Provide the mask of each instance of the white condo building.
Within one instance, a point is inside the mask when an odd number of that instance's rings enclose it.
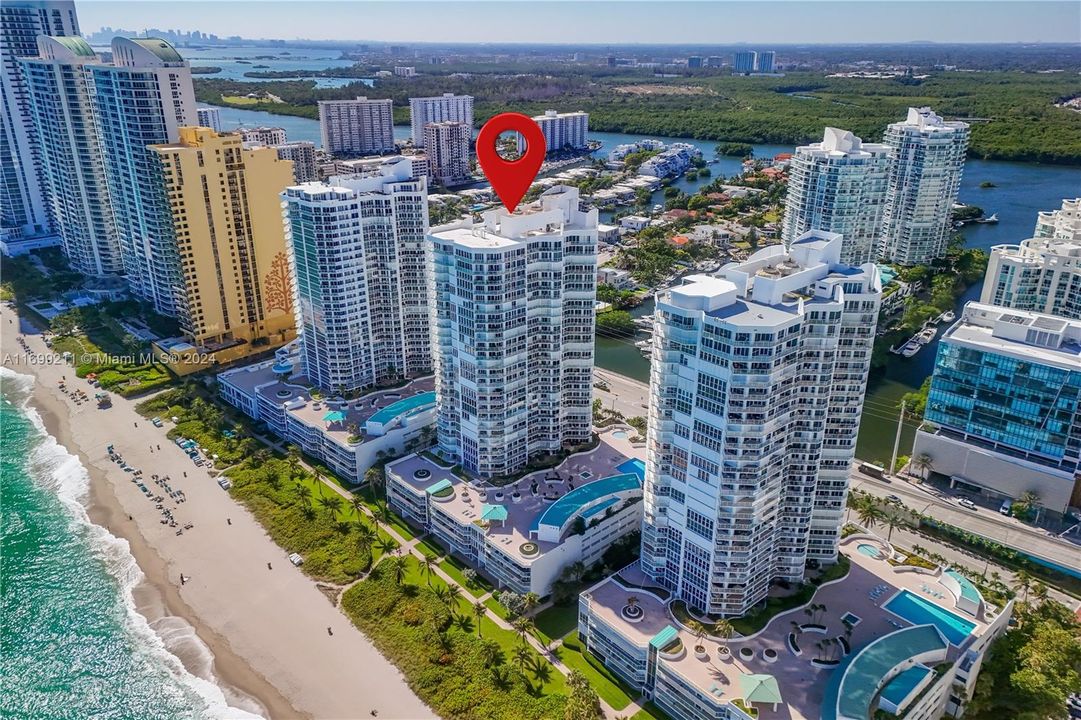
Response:
[[[89,276],[120,275],[124,269],[105,176],[102,140],[96,126],[85,67],[101,62],[84,38],[74,36],[38,36],[39,57],[22,60],[28,101],[37,136],[40,140],[39,152],[44,186],[54,222],[64,252],[74,270]]]
[[[273,146],[287,143],[287,134],[285,129],[281,127],[271,127],[263,126],[256,128],[241,128],[237,131],[241,134],[242,142],[253,145]]]
[[[775,58],[776,55],[774,51],[765,51],[757,53],[755,61],[755,71],[759,73],[764,73],[768,74],[774,72]]]
[[[890,149],[884,144],[864,143],[851,132],[827,126],[822,142],[797,147],[790,164],[790,178],[785,204],[782,238],[787,246],[807,231],[818,230],[841,234],[843,238],[841,261],[855,266],[873,260],[876,252],[885,203]]]
[[[126,276],[131,290],[136,296],[153,304],[155,311],[168,316],[176,316],[176,297],[184,290],[169,201],[161,176],[158,156],[146,146],[179,142],[179,127],[196,124],[196,106],[189,65],[168,42],[155,38],[118,38],[112,41],[113,65],[91,65],[92,101],[104,152],[106,176]]]
[[[220,116],[220,109],[215,107],[200,107],[196,109],[198,125],[204,127],[211,128],[220,134],[222,131]]]
[[[28,95],[18,58],[36,56],[38,52],[37,39],[38,35],[55,36],[78,36],[79,29],[74,2],[70,0],[5,0],[0,6],[0,31],[3,37],[0,49],[0,109],[2,116],[0,123],[0,247],[6,254],[18,254],[37,247],[55,244],[57,240],[48,205]]]
[[[995,246],[991,250],[980,302],[1013,309],[1033,311],[1081,321],[1081,235],[1075,240],[1048,238],[1031,238],[1016,244]]]
[[[442,122],[430,123],[424,126],[424,145],[428,162],[428,176],[435,182],[445,186],[459,184],[471,179],[470,147],[471,127],[461,122]]]
[[[323,151],[335,156],[353,156],[383,154],[394,150],[392,101],[388,99],[376,100],[360,96],[353,100],[319,101],[319,116]]]
[[[754,51],[741,51],[735,53],[733,57],[733,73],[750,73],[756,71],[757,61],[757,53]]]
[[[384,175],[374,177],[346,176],[332,177],[328,184],[312,183],[287,188],[283,195],[288,223],[287,236],[290,251],[303,362],[309,380],[327,391],[352,391],[399,377],[424,375],[431,371],[430,324],[426,277],[425,239],[428,223],[426,180],[412,178],[409,162],[385,166]]]
[[[471,140],[474,125],[473,108],[474,97],[466,95],[459,96],[452,93],[446,93],[437,97],[410,98],[411,129],[413,141],[416,147],[423,147],[425,142],[424,127],[429,124],[440,122],[457,122],[465,124],[469,129]]]
[[[560,113],[555,110],[548,110],[543,114],[532,118],[541,129],[544,135],[547,150],[549,154],[569,149],[574,150],[581,150],[587,148],[588,121],[589,115],[585,112]],[[526,151],[526,143],[524,137],[519,134],[517,144],[519,155]]]
[[[298,184],[320,180],[319,171],[316,159],[316,153],[314,143],[302,141],[273,145],[279,159],[293,161],[294,178]]]
[[[841,236],[814,230],[795,240],[787,251],[779,245],[760,250],[744,262],[727,264],[716,277],[698,275],[685,278],[684,284],[658,294],[651,375],[645,506],[641,559],[642,570],[656,582],[707,613],[731,616],[744,614],[766,597],[772,580],[802,581],[808,560],[830,563],[835,561],[882,292],[876,265],[853,267],[841,263]]]
[[[558,452],[567,444],[580,444],[590,438],[596,288],[597,210],[580,211],[578,190],[556,185],[518,215],[496,210],[485,213],[483,223],[473,226],[469,220],[435,229],[431,236],[433,254],[432,291],[434,356],[439,403],[438,434],[442,453],[457,458],[465,471],[487,478],[518,472],[534,456]]]
[[[1039,238],[1052,238],[1076,241],[1081,241],[1081,197],[1072,199],[1064,199],[1060,209],[1051,211],[1041,211],[1038,215],[1034,237]]]
[[[946,121],[928,108],[909,108],[907,120],[888,125],[883,141],[891,150],[891,160],[883,227],[879,256],[881,260],[906,265],[924,264],[945,255],[951,228],[951,212],[958,195],[969,139],[969,125],[958,121]]]

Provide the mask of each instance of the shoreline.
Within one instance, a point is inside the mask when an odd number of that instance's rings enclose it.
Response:
[[[33,353],[50,353],[36,329],[5,305],[0,320],[5,351],[4,365],[16,373],[35,377],[29,405],[40,415],[47,432],[85,467],[90,479],[84,504],[90,520],[126,542],[143,576],[132,592],[137,611],[191,675],[217,685],[235,716],[255,712],[269,718],[358,717],[378,709],[380,717],[407,720],[435,717],[409,688],[401,674],[317,588],[314,581],[292,566],[247,509],[222,491],[203,468],[197,468],[178,447],[134,411],[135,402],[112,393],[114,407],[100,411],[92,401],[78,405],[59,390],[58,380],[69,375],[69,384],[92,395],[93,389],[82,381],[72,382],[75,370],[67,364],[31,363],[14,339],[22,331]],[[162,515],[106,453],[106,444],[114,444],[130,465],[144,469],[146,486],[152,472],[170,476],[172,485],[186,494],[185,504],[166,500],[180,525],[195,525],[181,536],[159,521]]]

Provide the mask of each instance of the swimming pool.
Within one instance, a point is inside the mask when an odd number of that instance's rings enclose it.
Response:
[[[621,431],[616,431],[612,432],[612,437],[618,439],[627,439],[629,436],[627,432],[619,430]]]
[[[865,543],[857,545],[857,551],[866,556],[877,559],[881,558],[881,554],[877,547],[873,545]]]
[[[539,531],[541,525],[548,525],[560,530],[566,522],[584,506],[607,495],[640,488],[642,483],[635,473],[626,473],[604,478],[580,486],[564,495],[547,508],[544,513],[536,517],[533,522],[532,531]]]
[[[880,693],[880,697],[896,707],[900,706],[927,675],[933,671],[923,665],[915,665],[891,679]]]
[[[974,603],[979,603],[982,598],[980,593],[971,581],[953,569],[948,569],[943,573],[952,578],[958,583],[961,593],[961,597]]]
[[[428,405],[433,405],[437,402],[435,390],[415,395],[396,402],[379,410],[370,417],[367,421],[385,425],[400,416]]]
[[[915,625],[934,625],[952,645],[960,646],[975,628],[975,624],[920,597],[905,589],[888,601],[883,607]]]
[[[632,458],[617,466],[616,470],[623,473],[634,473],[638,476],[640,480],[644,481],[646,468],[643,460],[636,458]]]

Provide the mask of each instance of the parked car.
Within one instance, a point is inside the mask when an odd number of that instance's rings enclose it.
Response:
[[[227,478],[220,478],[217,482],[223,490],[229,490],[233,485],[232,481]]]
[[[304,560],[303,560],[302,556],[297,553],[291,553],[288,558],[293,565],[298,567],[303,564]]]
[[[958,504],[967,509],[971,510],[975,510],[977,507],[975,503],[971,500],[967,498],[961,498],[958,500]]]
[[[1008,516],[1011,514],[1012,504],[1011,500],[1008,499],[1003,501],[1002,505],[1000,507],[999,512],[1004,515]]]
[[[898,496],[894,494],[891,494],[886,497],[887,502],[892,503],[898,505],[903,505],[902,499]]]

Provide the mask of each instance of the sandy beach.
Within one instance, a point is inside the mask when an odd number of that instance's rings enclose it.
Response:
[[[94,389],[75,377],[72,366],[35,361],[52,354],[29,324],[21,325],[12,308],[4,306],[0,320],[4,365],[16,372],[37,377],[32,401],[51,435],[80,458],[92,478],[88,511],[93,520],[127,542],[146,578],[134,591],[139,610],[191,673],[219,683],[232,706],[273,718],[305,717],[335,719],[370,717],[416,720],[436,717],[409,689],[403,677],[287,557],[248,512],[225,493],[204,469],[197,467],[164,433],[134,412],[134,403],[113,394],[113,407],[101,411],[92,400]],[[109,443],[134,467],[142,469],[145,485],[159,492],[150,475],[169,475],[172,489],[184,491],[186,502],[165,502],[180,525],[194,525],[180,535],[162,521],[160,510],[107,454]],[[58,383],[65,375],[71,386],[87,391],[92,401],[78,404],[58,389]],[[28,357],[15,339],[21,329],[31,347]]]

